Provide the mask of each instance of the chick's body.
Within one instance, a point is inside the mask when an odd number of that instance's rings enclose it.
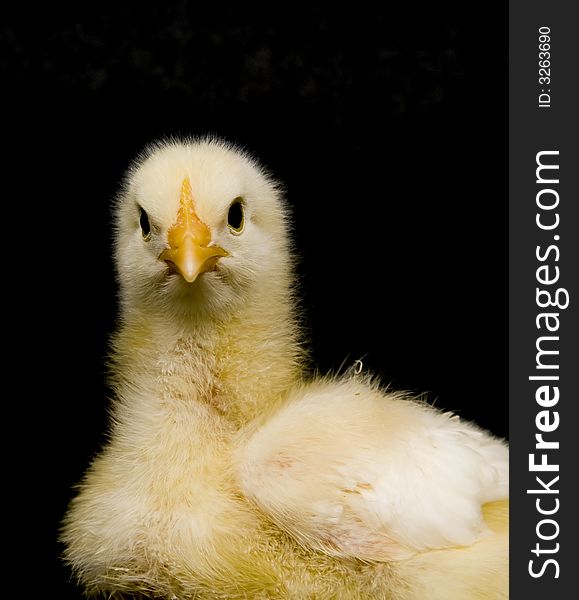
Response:
[[[362,377],[302,383],[303,359],[296,320],[285,212],[274,185],[250,159],[219,141],[170,143],[153,149],[132,169],[118,204],[116,256],[121,290],[121,322],[112,346],[112,379],[115,390],[110,438],[101,454],[94,460],[66,517],[62,535],[68,561],[89,593],[110,597],[193,598],[391,598],[400,600],[507,597],[506,448],[482,431],[395,394],[386,394]],[[197,263],[185,249],[193,244],[203,248]],[[431,517],[415,520],[428,506],[424,495],[432,498]],[[242,220],[231,211],[236,201],[242,208]]]

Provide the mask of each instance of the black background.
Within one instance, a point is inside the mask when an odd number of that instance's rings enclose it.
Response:
[[[104,383],[106,345],[116,317],[115,285],[110,254],[110,201],[131,158],[148,142],[163,136],[214,133],[246,146],[285,184],[294,216],[298,274],[315,365],[323,372],[358,359],[393,387],[428,393],[428,400],[472,420],[502,436],[507,436],[507,310],[506,305],[507,251],[507,13],[490,5],[455,8],[412,5],[406,10],[352,3],[264,9],[245,5],[168,1],[146,9],[140,2],[98,3],[73,9],[58,3],[32,8],[3,20],[1,82],[12,162],[8,175],[15,185],[7,204],[16,209],[19,243],[18,282],[27,283],[28,321],[32,324],[15,361],[25,367],[26,379],[21,402],[40,448],[20,471],[38,499],[34,522],[35,561],[47,569],[42,588],[62,598],[79,598],[59,560],[56,529],[76,482],[104,438],[108,392]]]

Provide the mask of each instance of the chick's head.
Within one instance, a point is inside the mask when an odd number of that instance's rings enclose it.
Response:
[[[285,212],[275,183],[247,154],[219,140],[208,139],[196,141],[170,141],[150,147],[130,169],[117,205],[116,224],[116,260],[122,296],[126,303],[189,315],[211,313],[218,314],[250,299],[252,293],[268,294],[276,281],[285,280],[288,258]]]

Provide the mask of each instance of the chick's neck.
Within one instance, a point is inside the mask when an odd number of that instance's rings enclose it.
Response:
[[[112,357],[112,380],[117,392],[116,403],[131,404],[137,413],[139,403],[154,403],[153,410],[187,411],[196,410],[205,416],[209,414],[229,422],[237,428],[278,402],[292,382],[298,378],[303,360],[291,303],[286,295],[256,298],[226,319],[209,318],[185,324],[165,315],[140,310],[125,314],[120,328],[114,339]]]

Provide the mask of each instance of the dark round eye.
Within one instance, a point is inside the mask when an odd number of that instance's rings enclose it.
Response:
[[[142,232],[143,238],[147,239],[150,237],[151,229],[150,221],[146,212],[144,209],[140,208],[140,225]]]
[[[232,203],[229,208],[228,215],[228,225],[233,232],[239,233],[242,231],[244,224],[244,217],[243,204],[241,198],[236,198]]]

